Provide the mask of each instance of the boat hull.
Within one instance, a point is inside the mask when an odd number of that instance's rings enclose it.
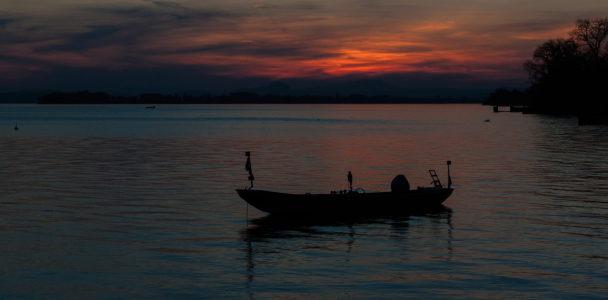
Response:
[[[382,192],[376,193],[321,194],[290,194],[259,190],[237,189],[239,196],[252,206],[264,212],[282,214],[330,214],[355,213],[397,212],[426,207],[439,206],[452,194],[453,188],[427,188],[421,191],[415,189],[405,193]]]

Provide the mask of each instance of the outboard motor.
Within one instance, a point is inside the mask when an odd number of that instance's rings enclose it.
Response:
[[[392,180],[391,185],[391,191],[394,193],[405,193],[409,191],[410,189],[410,185],[408,181],[405,176],[400,174],[401,175],[398,175]]]

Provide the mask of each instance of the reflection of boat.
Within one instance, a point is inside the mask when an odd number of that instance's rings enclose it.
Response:
[[[340,215],[336,216],[320,215],[305,215],[301,216],[295,215],[270,214],[253,220],[249,220],[249,224],[253,226],[242,231],[250,237],[255,236],[262,237],[283,238],[292,237],[294,233],[300,231],[312,235],[319,233],[314,231],[313,227],[351,227],[355,224],[359,225],[366,224],[390,224],[398,227],[407,226],[408,221],[414,216],[434,220],[440,223],[441,220],[446,220],[449,225],[451,221],[452,209],[443,205],[423,207],[409,210],[405,212],[384,212],[354,215]]]
[[[437,206],[442,204],[452,193],[454,189],[450,188],[451,184],[451,177],[447,188],[442,186],[434,170],[429,170],[433,179],[434,187],[426,188],[419,187],[414,190],[409,190],[409,183],[404,191],[378,192],[369,193],[353,191],[325,194],[291,194],[260,190],[244,189],[237,189],[239,196],[251,205],[262,211],[271,213],[302,214],[329,214],[352,213],[395,212],[410,210],[416,208]]]
[[[271,214],[255,219],[249,221],[249,226],[241,231],[244,240],[251,241],[258,241],[284,239],[308,239],[315,237],[325,236],[328,238],[331,236],[340,236],[344,233],[343,228],[349,228],[358,227],[363,225],[382,224],[389,224],[396,235],[399,231],[403,235],[403,230],[408,228],[412,217],[421,217],[420,221],[424,219],[432,220],[432,224],[446,224],[451,229],[451,220],[452,210],[444,205],[409,210],[401,213],[390,212],[360,215],[339,215],[335,216],[321,215],[291,215]],[[448,237],[450,234],[450,230],[448,230]]]
[[[248,226],[240,231],[245,257],[243,261],[245,289],[251,299],[268,297],[268,266],[275,270],[292,269],[296,265],[305,265],[306,273],[318,276],[330,276],[340,274],[336,280],[342,280],[345,285],[350,284],[354,278],[344,274],[346,263],[354,262],[353,269],[364,267],[366,271],[356,275],[366,276],[371,272],[382,273],[388,264],[401,272],[408,267],[420,266],[420,258],[428,257],[433,262],[439,258],[448,260],[453,256],[452,241],[452,209],[441,205],[402,212],[379,213],[361,216],[345,215],[334,216],[318,215],[289,215],[271,214],[248,221]],[[283,280],[283,286],[301,283],[301,277],[288,277]],[[328,273],[327,265],[329,261],[336,269],[336,273]],[[370,253],[391,253],[382,257],[370,257]],[[274,287],[281,283],[270,281]],[[341,298],[332,296],[323,295],[327,298]]]

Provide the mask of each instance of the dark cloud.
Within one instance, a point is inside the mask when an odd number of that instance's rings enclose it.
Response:
[[[166,8],[181,10],[186,10],[188,9],[178,3],[169,1],[148,1],[150,2],[157,6],[161,7]]]
[[[439,67],[449,69],[449,65],[453,64],[453,60],[445,58],[438,58],[434,59],[426,60],[422,62],[411,63],[407,63],[408,66],[420,67],[424,68],[425,67]]]
[[[263,9],[271,9],[294,10],[319,10],[323,8],[323,6],[319,4],[311,2],[295,2],[293,3],[277,5],[279,4],[269,4],[263,3],[265,4],[256,5],[256,8]]]
[[[90,31],[84,33],[78,34],[73,35],[72,38],[81,42],[88,42],[105,39],[114,36],[119,33],[125,30],[125,26],[103,25],[98,26],[90,26]]]
[[[392,53],[415,53],[428,52],[433,50],[433,48],[428,46],[401,46],[397,47],[393,47],[386,50]]]
[[[231,30],[231,25],[221,20],[239,20],[241,14],[214,10],[188,10],[179,15],[156,11],[141,7],[128,9],[88,9],[88,11],[110,16],[115,15],[129,17],[111,25],[91,25],[81,28],[81,33],[56,34],[52,37],[58,44],[37,47],[33,50],[37,53],[68,52],[76,53],[92,49],[115,45],[125,47],[140,45],[144,42],[157,39],[159,33],[166,32],[180,28],[200,28],[200,34],[216,29],[222,23],[224,30]],[[134,46],[130,51],[137,51]],[[185,49],[184,53],[191,52]],[[36,28],[42,31],[43,28]],[[213,26],[214,22],[218,25]]]
[[[168,50],[163,50],[141,51],[145,54],[163,55],[170,54],[193,54],[198,53],[203,54],[232,55],[245,55],[250,57],[271,58],[279,58],[288,57],[294,59],[312,59],[338,57],[343,54],[331,52],[316,48],[312,45],[300,44],[302,45],[292,44],[286,45],[269,42],[233,42],[229,43],[221,43],[217,44],[191,48],[183,48]]]
[[[7,24],[13,23],[17,20],[13,19],[0,19],[0,28],[4,29]]]
[[[103,7],[85,8],[85,12],[92,12],[110,15],[113,15],[129,17],[131,19],[123,19],[118,21],[123,22],[132,22],[136,20],[143,23],[147,23],[159,25],[159,21],[161,23],[166,22],[166,20],[159,19],[164,16],[179,16],[179,18],[192,18],[200,20],[206,20],[223,18],[232,19],[238,19],[243,16],[243,12],[234,12],[215,9],[189,9],[180,5],[177,3],[161,1],[145,1],[152,3],[157,6],[171,9],[170,11],[156,10],[148,6],[134,6],[130,8],[111,8]],[[182,10],[177,15],[176,10]]]
[[[275,40],[257,41],[249,43],[240,41],[228,41],[192,47],[179,47],[163,46],[162,41],[154,42],[160,47],[139,47],[143,43],[157,40],[158,33],[167,32],[177,29],[194,28],[198,29],[196,34],[204,37],[207,32],[213,34],[223,31],[235,31],[237,25],[235,21],[245,17],[244,13],[213,10],[189,10],[180,15],[173,15],[140,7],[125,9],[90,9],[96,13],[124,16],[128,17],[121,23],[110,25],[96,25],[84,27],[84,32],[56,36],[53,44],[36,47],[34,51],[39,54],[58,52],[80,53],[88,50],[116,45],[122,47],[128,47],[130,53],[126,54],[127,60],[134,56],[150,55],[211,54],[228,56],[241,55],[262,58],[277,58],[286,57],[298,60],[336,57],[340,54],[325,50],[314,42],[314,36],[309,37],[310,43],[304,40],[295,42],[289,41],[282,42]]]
[[[132,8],[88,8],[87,11],[90,11],[104,13],[118,15],[140,15],[144,13],[149,11],[150,10],[140,7],[134,7]]]
[[[133,27],[122,25],[100,25],[98,26],[90,26],[89,31],[82,33],[69,35],[64,37],[65,42],[61,44],[41,47],[35,49],[35,52],[40,53],[59,52],[79,52],[90,49],[119,44],[119,45],[132,44],[137,41],[137,31],[132,31]]]
[[[523,33],[528,34],[540,32],[548,32],[566,27],[574,26],[574,19],[570,20],[565,20],[562,18],[551,18],[549,19],[544,19],[532,20],[525,22],[508,22],[496,24],[489,24],[482,28],[471,28],[470,25],[466,27],[479,33],[486,33],[490,34],[503,33]]]
[[[571,25],[568,23],[575,23],[573,22],[566,22],[563,20],[547,20],[545,21],[523,22],[509,23],[501,24],[493,26],[490,26],[489,30],[492,31],[501,30],[499,29],[505,30],[507,29],[511,31],[523,32],[546,31],[561,27],[565,25]]]

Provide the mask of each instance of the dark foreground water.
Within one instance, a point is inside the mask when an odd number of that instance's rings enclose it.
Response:
[[[608,126],[576,126],[576,119],[491,112],[491,108],[474,105],[343,105],[159,106],[154,110],[138,106],[64,106],[0,105],[0,298],[119,299],[166,298],[195,299],[286,299],[515,298],[603,298],[608,294]],[[429,186],[428,169],[436,169],[441,179],[447,182],[445,161],[450,159],[455,191],[442,208],[421,212],[339,219],[280,218],[248,208],[233,189],[248,186],[244,152],[251,151],[256,188],[290,192],[324,192],[347,188],[346,172],[353,171],[355,186],[374,191],[390,190],[390,182],[396,174],[405,174],[413,186]],[[12,130],[17,120],[21,131]]]

